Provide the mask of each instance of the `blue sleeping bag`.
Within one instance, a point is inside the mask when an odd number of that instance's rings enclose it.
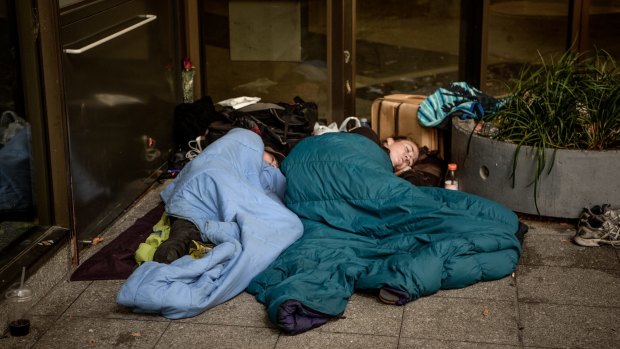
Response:
[[[285,332],[296,334],[321,325],[331,318],[342,315],[350,297],[356,289],[377,290],[385,287],[401,295],[404,303],[436,292],[440,289],[461,288],[480,281],[498,279],[510,274],[518,263],[521,247],[516,235],[519,221],[513,212],[498,204],[467,193],[430,187],[417,187],[394,175],[389,157],[374,143],[361,135],[345,133],[330,133],[307,138],[297,145],[283,163],[282,169],[287,178],[286,205],[302,219],[305,234],[287,249],[264,271],[254,278],[248,288],[267,309],[270,320]]]
[[[209,240],[216,245],[212,251],[199,260],[187,255],[168,265],[156,262],[146,262],[136,269],[120,289],[116,300],[118,304],[132,308],[136,312],[158,313],[170,319],[191,317],[232,298],[245,289],[254,276],[265,268],[287,247],[302,235],[303,227],[298,217],[285,207],[281,200],[286,186],[286,181],[280,170],[270,166],[262,160],[263,146],[261,138],[253,132],[245,129],[233,129],[208,147],[185,167],[178,176],[161,194],[168,215],[185,219],[194,223],[200,230],[203,240]]]

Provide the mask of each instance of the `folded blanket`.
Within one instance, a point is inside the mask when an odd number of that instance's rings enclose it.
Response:
[[[186,255],[170,264],[145,262],[130,276],[117,295],[116,303],[132,308],[136,312],[158,313],[170,319],[175,319],[194,316],[233,297],[245,289],[253,277],[266,267],[287,247],[301,236],[303,227],[298,217],[285,207],[281,200],[286,186],[286,180],[279,170],[268,165],[262,160],[263,144],[259,136],[245,129],[233,129],[225,136],[210,145],[197,157],[184,167],[175,180],[161,193],[167,215],[189,220],[197,226],[204,241],[211,241],[217,246],[199,260]]]
[[[295,147],[281,166],[288,182],[285,200],[287,206],[301,218],[305,229],[303,237],[288,248],[265,270],[254,279],[247,289],[266,305],[269,319],[287,333],[299,333],[320,325],[344,312],[349,298],[356,289],[388,289],[403,297],[401,304],[436,292],[440,289],[465,287],[479,281],[499,279],[512,273],[518,261],[521,247],[515,235],[519,221],[513,212],[494,202],[462,192],[428,187],[417,187],[394,175],[389,157],[375,143],[360,135],[345,133],[329,133],[305,139]]]

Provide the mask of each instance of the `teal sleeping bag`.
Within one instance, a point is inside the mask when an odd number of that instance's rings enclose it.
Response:
[[[330,133],[306,138],[296,146],[282,164],[282,170],[287,178],[286,205],[301,218],[304,228],[303,236],[283,252],[269,267],[254,278],[246,290],[266,306],[270,320],[282,330],[291,334],[300,333],[321,325],[329,319],[343,314],[349,298],[356,289],[373,290],[387,288],[401,295],[401,304],[435,293],[440,289],[462,288],[480,281],[495,280],[511,274],[520,258],[521,246],[515,234],[518,228],[518,219],[512,211],[494,202],[467,193],[431,187],[417,187],[394,175],[389,157],[374,143],[361,135],[345,133]]]

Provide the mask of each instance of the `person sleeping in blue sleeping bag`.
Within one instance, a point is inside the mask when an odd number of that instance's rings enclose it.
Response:
[[[162,242],[157,248],[153,256],[153,261],[168,264],[190,253],[193,246],[191,242],[204,242],[208,243],[208,241],[203,241],[199,228],[190,220],[173,216],[169,218],[170,229],[168,239]],[[279,169],[281,161],[285,158],[284,154],[280,153],[269,147],[265,147],[263,152],[262,159],[264,162],[273,168]],[[270,177],[274,180],[282,183],[277,185],[279,187],[278,192],[280,197],[284,195],[285,186],[279,171],[270,169],[269,172],[278,174]]]
[[[353,133],[328,133],[306,138],[293,148],[280,167],[288,180],[284,203],[300,218],[304,228],[303,236],[286,249],[263,271],[254,278],[247,288],[266,308],[270,320],[283,331],[290,334],[302,333],[339,317],[344,313],[348,300],[356,290],[374,290],[385,303],[402,305],[442,289],[461,288],[478,282],[503,278],[514,271],[521,253],[521,244],[517,236],[528,229],[519,222],[515,213],[499,204],[471,194],[434,187],[416,186],[394,174],[395,165],[389,153],[369,137]]]
[[[195,316],[234,297],[245,289],[254,276],[263,270],[287,247],[302,235],[303,227],[298,217],[282,203],[287,181],[278,168],[273,166],[273,159],[264,153],[264,143],[256,133],[242,128],[235,128],[213,143],[186,165],[179,174],[161,193],[166,215],[175,219],[174,229],[187,229],[198,240],[211,242],[214,246],[210,252],[196,259],[182,251],[177,255],[163,254],[162,259],[142,263],[130,276],[122,286],[116,298],[117,303],[140,313],[156,313],[170,319],[177,319]]]

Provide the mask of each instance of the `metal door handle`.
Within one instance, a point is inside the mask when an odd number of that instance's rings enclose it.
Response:
[[[145,19],[137,23],[103,38],[80,48],[76,49],[63,49],[63,52],[70,54],[80,54],[113,39],[133,30],[150,22],[156,19],[158,17],[155,15],[147,14],[146,15],[142,15],[138,16]]]

